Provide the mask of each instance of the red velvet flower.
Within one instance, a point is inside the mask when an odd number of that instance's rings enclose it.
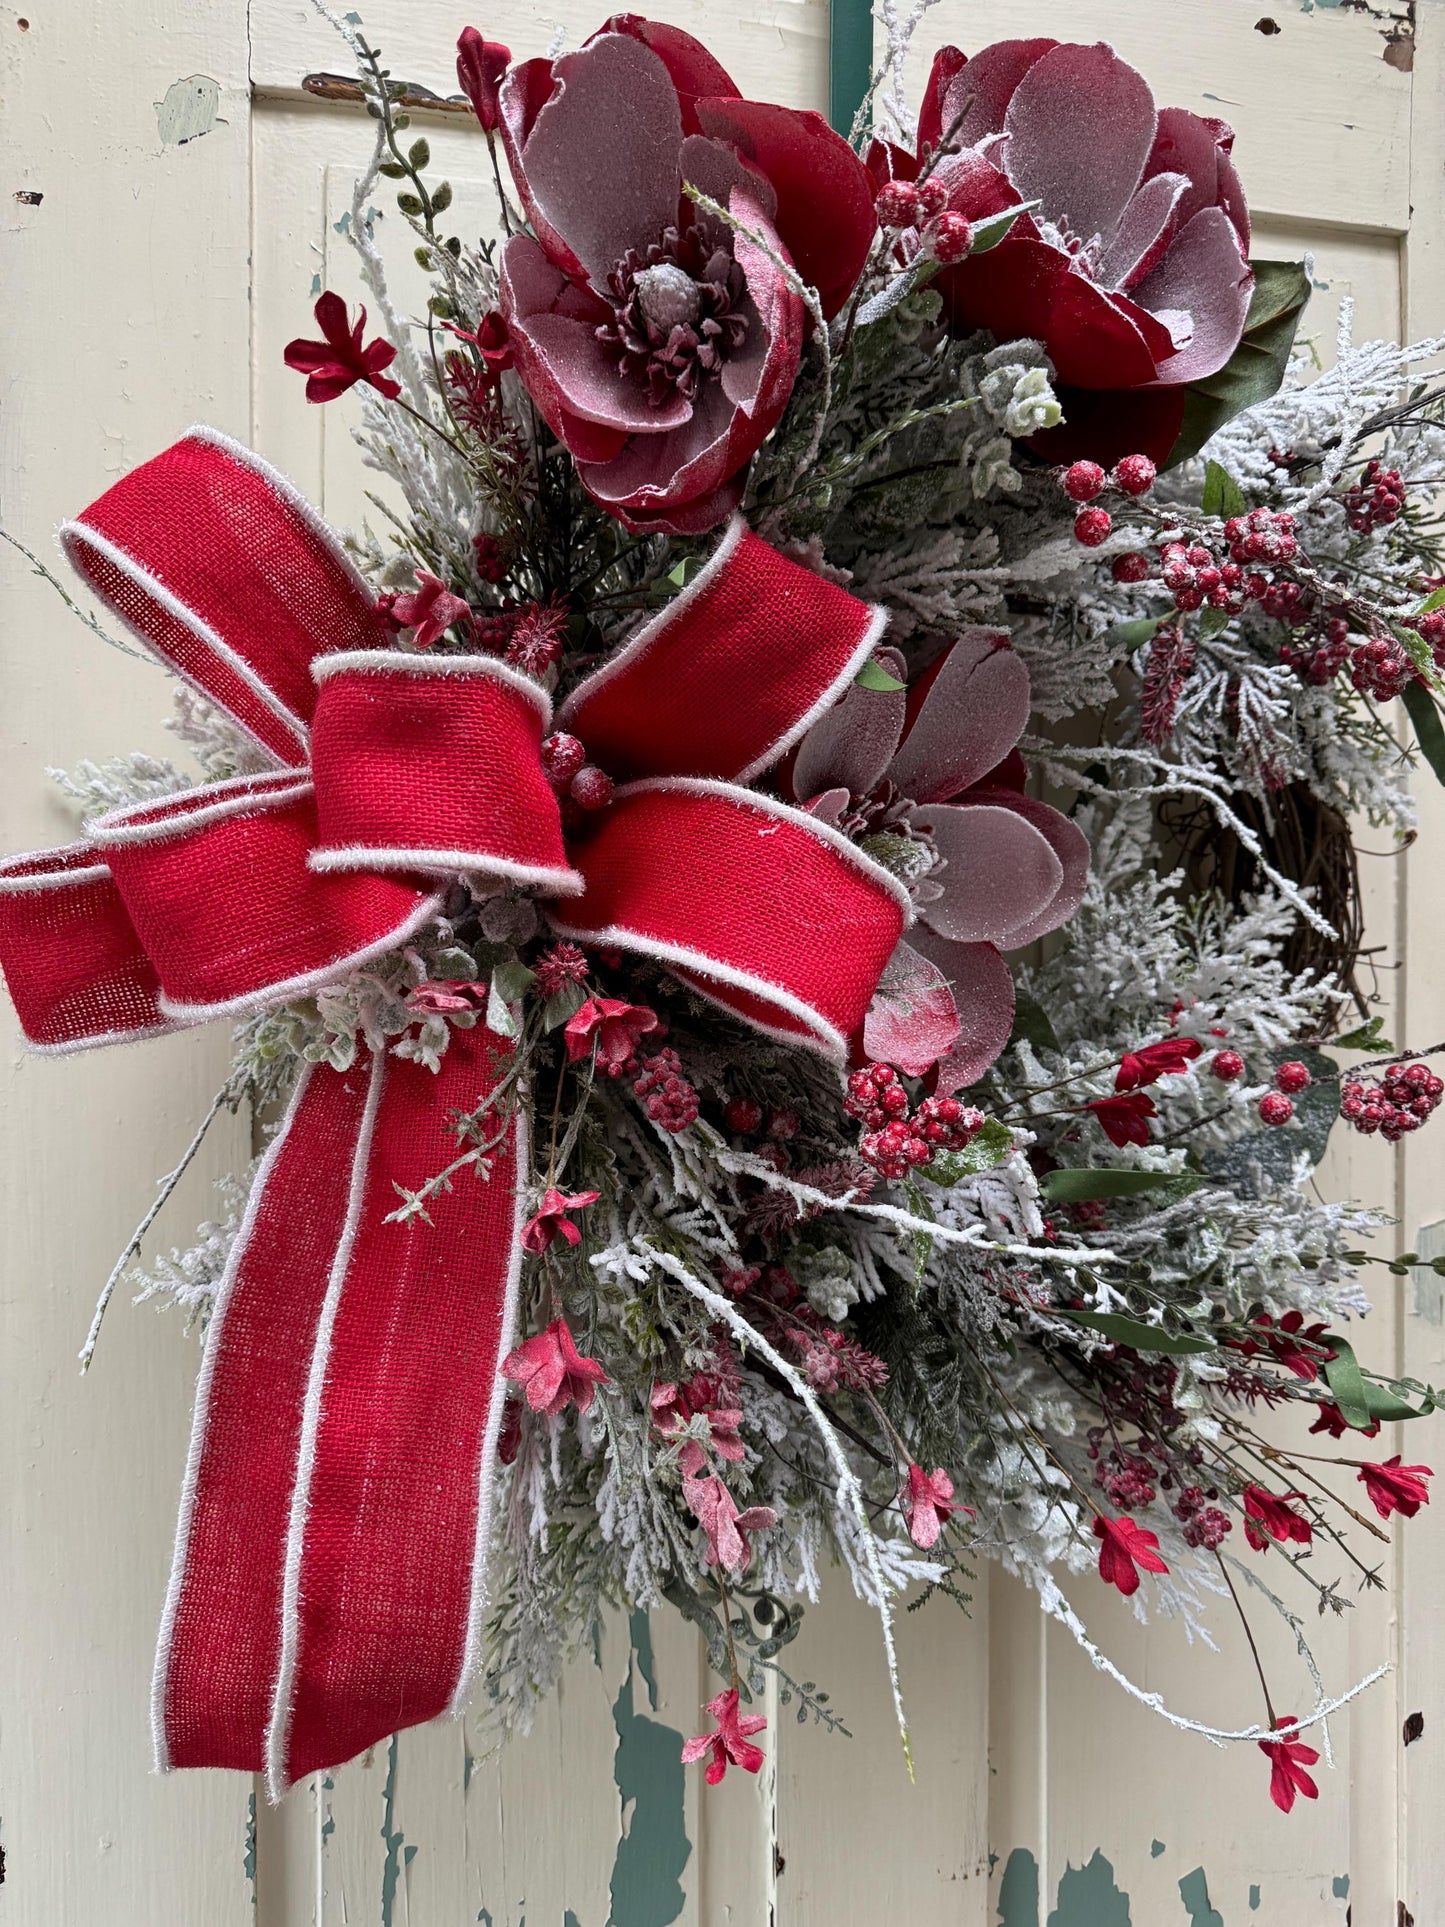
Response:
[[[467,602],[449,591],[441,580],[423,567],[415,571],[418,590],[392,595],[387,605],[387,614],[398,627],[413,630],[413,644],[418,649],[426,649],[438,641],[453,624],[471,614]]]
[[[1414,1517],[1422,1505],[1429,1503],[1429,1493],[1425,1481],[1433,1475],[1431,1468],[1422,1465],[1402,1466],[1399,1454],[1381,1464],[1361,1464],[1358,1474],[1380,1516],[1386,1520],[1396,1511],[1406,1518]]]
[[[1260,1748],[1272,1762],[1270,1796],[1281,1812],[1290,1813],[1298,1793],[1310,1799],[1318,1798],[1318,1789],[1313,1778],[1303,1769],[1316,1763],[1319,1757],[1318,1751],[1301,1742],[1296,1736],[1284,1740],[1258,1741]],[[1288,1718],[1274,1722],[1276,1726],[1288,1727],[1292,1722]]]
[[[1133,1519],[1125,1516],[1112,1520],[1096,1513],[1093,1530],[1100,1541],[1098,1564],[1099,1575],[1107,1583],[1114,1584],[1126,1597],[1138,1590],[1140,1569],[1153,1573],[1167,1573],[1169,1569],[1159,1552],[1157,1535],[1137,1525]]]
[[[566,1024],[564,1031],[569,1059],[577,1062],[595,1049],[597,1070],[607,1075],[620,1076],[634,1058],[638,1038],[657,1029],[659,1020],[655,1012],[648,1007],[630,1005],[624,1000],[602,997],[589,997]]]
[[[580,1229],[567,1214],[597,1201],[601,1193],[591,1191],[575,1194],[565,1194],[555,1187],[548,1187],[537,1212],[528,1219],[523,1229],[521,1242],[524,1250],[533,1255],[542,1255],[560,1234],[570,1246],[578,1246],[581,1238]]]
[[[481,125],[488,134],[494,133],[499,124],[498,89],[511,58],[510,51],[504,44],[486,41],[478,29],[469,27],[464,29],[457,43],[457,72],[459,84],[470,101]]]
[[[753,1774],[759,1773],[765,1758],[763,1751],[750,1741],[750,1736],[767,1728],[766,1718],[758,1715],[739,1716],[739,1690],[731,1687],[707,1703],[706,1710],[718,1724],[716,1732],[692,1737],[684,1742],[681,1755],[682,1764],[692,1764],[710,1754],[711,1758],[705,1774],[706,1784],[715,1786],[723,1780],[729,1763]]]
[[[1201,1055],[1202,1047],[1194,1038],[1165,1038],[1124,1054],[1116,1078],[1115,1091],[1123,1092],[1154,1084],[1164,1075],[1181,1074],[1186,1070],[1189,1062]]]
[[[1007,1042],[1014,1016],[1014,981],[1000,952],[1032,943],[1070,918],[1082,899],[1088,876],[1089,846],[1081,831],[1057,810],[1022,793],[1026,772],[1015,747],[1028,719],[1030,688],[1027,670],[1002,630],[970,627],[905,691],[903,658],[895,649],[880,649],[874,659],[901,687],[876,690],[856,681],[803,739],[790,772],[793,795],[813,813],[851,833],[889,831],[917,841],[923,862],[911,888],[918,920],[900,945],[868,1013],[862,1042],[867,1055],[919,1074],[938,1061],[937,1091],[946,1095],[982,1077]],[[939,1007],[938,988],[952,995],[953,1012]]]
[[[908,1488],[903,1503],[910,1539],[921,1549],[927,1550],[937,1542],[943,1525],[947,1523],[956,1509],[974,1516],[972,1509],[955,1500],[953,1482],[945,1471],[937,1469],[930,1474],[917,1464],[910,1464],[908,1471]]]
[[[289,343],[284,352],[285,365],[307,374],[306,400],[317,404],[336,398],[359,382],[368,383],[390,400],[401,394],[399,382],[381,372],[395,360],[397,349],[382,336],[363,346],[367,310],[361,306],[355,326],[349,326],[345,301],[332,291],[324,291],[315,303],[314,314],[324,339],[318,341],[299,338]]]
[[[1289,1502],[1295,1499],[1303,1502],[1305,1495],[1299,1491],[1277,1495],[1255,1484],[1248,1484],[1243,1492],[1243,1504],[1247,1516],[1246,1536],[1250,1544],[1258,1551],[1265,1543],[1263,1532],[1279,1542],[1292,1542],[1307,1546],[1311,1543],[1313,1528],[1308,1518],[1295,1510]]]
[[[745,1571],[751,1561],[751,1548],[746,1535],[750,1532],[768,1529],[777,1523],[777,1513],[770,1507],[754,1507],[740,1510],[722,1479],[716,1476],[685,1476],[683,1482],[683,1497],[688,1507],[697,1517],[708,1539],[708,1563],[721,1566],[729,1572]]]
[[[573,1400],[584,1413],[593,1401],[596,1387],[610,1383],[600,1363],[577,1352],[568,1324],[560,1318],[508,1355],[501,1368],[505,1377],[525,1385],[527,1401],[531,1409],[555,1417]]]
[[[573,454],[583,487],[626,526],[698,534],[723,520],[741,498],[748,461],[783,413],[796,375],[807,311],[770,255],[792,262],[831,316],[857,280],[875,231],[870,176],[849,147],[817,113],[746,101],[705,47],[678,29],[619,13],[574,54],[512,66],[500,89],[501,130],[517,187],[537,239],[513,235],[500,257],[501,298],[522,379],[548,424]],[[756,235],[763,246],[684,198],[683,181],[692,183]]]
[[[1316,1421],[1308,1428],[1312,1434],[1327,1433],[1333,1440],[1339,1440],[1354,1430],[1361,1437],[1371,1438],[1377,1436],[1381,1425],[1377,1419],[1366,1428],[1352,1428],[1337,1404],[1331,1401],[1324,1401],[1318,1407]]]
[[[1156,109],[1147,81],[1105,44],[1088,46],[1038,39],[997,42],[968,60],[954,47],[937,55],[920,115],[919,146],[942,142],[961,151],[945,155],[933,175],[948,191],[948,207],[973,221],[1030,200],[1041,203],[998,246],[945,269],[936,280],[955,328],[987,328],[1002,341],[1028,337],[1043,341],[1061,382],[1066,424],[1039,441],[1055,458],[1090,457],[1107,465],[1133,451],[1165,461],[1182,426],[1185,384],[1205,379],[1225,366],[1241,340],[1253,287],[1247,206],[1230,154],[1234,135],[1226,123],[1176,108]]]
[[[1141,1092],[1126,1092],[1090,1102],[1082,1107],[1093,1114],[1112,1144],[1120,1148],[1129,1144],[1146,1145],[1150,1140],[1148,1120],[1157,1115],[1156,1107],[1148,1096]]]

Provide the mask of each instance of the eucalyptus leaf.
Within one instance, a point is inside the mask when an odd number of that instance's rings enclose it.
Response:
[[[975,255],[988,251],[1005,239],[1020,216],[1035,211],[1042,204],[1037,200],[1022,203],[981,219],[973,224],[973,234],[970,255]]]
[[[1134,649],[1153,639],[1160,628],[1173,619],[1172,613],[1157,617],[1132,619],[1111,626],[1105,639],[1120,648]]]
[[[1376,1014],[1364,1024],[1336,1038],[1334,1042],[1337,1048],[1380,1053],[1394,1052],[1395,1046],[1390,1040],[1382,1036],[1383,1016]]]
[[[1247,504],[1237,484],[1220,463],[1212,459],[1207,462],[1201,507],[1205,514],[1226,518],[1242,515],[1246,512]]]
[[[497,965],[492,974],[492,984],[497,993],[510,1003],[520,998],[535,981],[535,975],[527,966],[518,961],[512,960]]]
[[[1117,1313],[1094,1313],[1059,1309],[1055,1314],[1081,1324],[1116,1343],[1137,1351],[1184,1355],[1204,1353],[1217,1350],[1214,1338],[1193,1332],[1172,1332]]]
[[[495,1034],[506,1037],[516,1037],[519,1033],[519,1028],[507,999],[499,990],[497,977],[499,973],[495,973],[489,986],[486,1019],[487,1026]]]
[[[1386,1388],[1365,1379],[1352,1348],[1344,1338],[1336,1334],[1328,1334],[1325,1341],[1333,1353],[1323,1367],[1324,1379],[1339,1410],[1350,1427],[1364,1431],[1377,1422],[1383,1424],[1429,1415],[1435,1408],[1434,1399],[1427,1396],[1421,1408],[1413,1407]]]
[[[1186,386],[1183,424],[1165,466],[1173,467],[1195,455],[1215,432],[1243,410],[1271,397],[1282,384],[1301,315],[1312,289],[1304,263],[1260,260],[1251,262],[1255,284],[1241,342],[1226,366],[1214,375]]]
[[[424,137],[420,137],[411,145],[408,155],[408,159],[413,170],[417,172],[423,171],[430,163],[431,153],[428,141]]]
[[[1015,1149],[1012,1132],[996,1119],[989,1119],[969,1144],[962,1150],[939,1153],[920,1173],[938,1186],[949,1187],[994,1167],[1004,1160]]]
[[[1403,689],[1403,702],[1414,728],[1419,748],[1439,782],[1445,785],[1445,727],[1442,723],[1439,707],[1431,691],[1423,682],[1412,680]]]
[[[1047,1173],[1040,1181],[1040,1193],[1049,1203],[1070,1204],[1146,1195],[1175,1188],[1181,1195],[1208,1182],[1203,1174],[1187,1171],[1177,1173],[1095,1167],[1058,1168]]]
[[[580,984],[568,983],[547,999],[543,1009],[543,1020],[544,1030],[549,1033],[569,1021],[586,999],[586,992]]]
[[[854,678],[855,684],[869,690],[888,692],[900,691],[906,687],[905,683],[892,676],[889,671],[874,659],[870,658]]]
[[[1206,605],[1200,612],[1198,626],[1198,633],[1201,640],[1209,640],[1223,632],[1228,626],[1232,618],[1227,610]]]
[[[1014,1019],[1009,1040],[1010,1044],[1023,1041],[1035,1048],[1058,1052],[1061,1048],[1048,1013],[1036,999],[1024,992],[1017,992],[1016,997]]]

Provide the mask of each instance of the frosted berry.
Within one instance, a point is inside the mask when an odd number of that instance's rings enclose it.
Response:
[[[730,1098],[724,1106],[723,1117],[729,1131],[742,1135],[751,1135],[760,1129],[763,1116],[762,1108],[754,1099],[739,1095]]]
[[[859,1119],[871,1130],[881,1129],[892,1118],[905,1115],[909,1109],[908,1096],[893,1067],[886,1064],[871,1064],[851,1073],[842,1105],[848,1114]]]
[[[1142,496],[1152,488],[1157,478],[1156,464],[1145,454],[1134,454],[1122,458],[1114,468],[1112,479],[1115,486],[1131,496]]]
[[[566,733],[555,733],[544,738],[540,746],[540,754],[543,770],[548,780],[554,787],[565,791],[586,763],[586,749],[579,739]]]
[[[946,266],[967,259],[972,250],[974,242],[973,227],[963,214],[956,212],[944,212],[939,215],[933,225],[928,239],[930,250],[935,259]]]
[[[1097,547],[1104,542],[1112,531],[1112,519],[1106,510],[1094,506],[1082,509],[1075,519],[1073,532],[1076,540],[1083,546],[1091,548]]]
[[[473,537],[472,544],[477,572],[482,581],[495,585],[503,581],[507,573],[507,563],[501,544],[494,535],[484,532]]]
[[[611,778],[599,766],[585,763],[571,780],[568,792],[573,801],[581,808],[588,811],[596,811],[606,808],[612,800],[614,786]]]
[[[683,1074],[681,1061],[675,1050],[666,1047],[642,1061],[641,1071],[633,1083],[634,1094],[643,1099],[647,1115],[664,1130],[676,1134],[688,1128],[698,1117],[699,1103],[697,1091]]]
[[[773,1111],[769,1116],[767,1122],[767,1131],[769,1136],[780,1141],[788,1141],[796,1137],[801,1129],[802,1120],[798,1112],[790,1107]]]
[[[1113,580],[1120,583],[1139,583],[1150,575],[1150,559],[1141,552],[1135,551],[1118,556],[1112,561],[1111,570]]]
[[[1397,520],[1405,506],[1405,485],[1398,469],[1385,470],[1379,461],[1372,459],[1365,467],[1357,484],[1345,496],[1346,515],[1350,527],[1357,532],[1368,533],[1379,527],[1387,526]]]
[[[937,1151],[960,1151],[968,1145],[983,1127],[985,1120],[983,1113],[976,1108],[963,1105],[957,1098],[929,1096],[919,1105],[913,1124],[914,1131]]]
[[[934,175],[916,184],[920,208],[924,218],[930,220],[942,214],[947,205],[948,193],[944,183]]]
[[[1355,689],[1377,701],[1386,702],[1396,699],[1417,673],[1403,645],[1394,637],[1372,636],[1354,649],[1350,657],[1350,677]]]
[[[905,1120],[897,1119],[876,1132],[866,1133],[860,1141],[859,1156],[886,1178],[896,1180],[906,1175],[909,1170],[928,1163],[934,1155],[934,1146],[921,1136]]]
[[[896,180],[885,183],[875,198],[875,212],[880,225],[885,228],[902,229],[917,226],[922,216],[922,205],[918,189],[911,182]]]
[[[1245,1069],[1245,1062],[1240,1053],[1230,1048],[1216,1053],[1210,1065],[1211,1074],[1222,1082],[1233,1082],[1241,1076]]]
[[[1296,1060],[1292,1060],[1279,1065],[1274,1074],[1274,1082],[1276,1089],[1290,1095],[1294,1095],[1308,1087],[1312,1081],[1310,1072],[1305,1064]]]
[[[1075,461],[1061,475],[1061,485],[1068,498],[1077,503],[1091,502],[1102,492],[1106,483],[1105,472],[1099,464],[1088,460]]]
[[[1290,1098],[1281,1091],[1267,1092],[1259,1101],[1258,1113],[1263,1123],[1271,1127],[1279,1127],[1288,1123],[1294,1115],[1294,1106]]]

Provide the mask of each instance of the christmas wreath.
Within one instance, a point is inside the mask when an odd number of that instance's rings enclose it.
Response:
[[[1426,1058],[1386,1041],[1365,984],[1351,820],[1407,835],[1414,763],[1445,779],[1445,592],[1433,498],[1445,473],[1445,391],[1409,373],[1445,343],[1352,345],[1321,375],[1291,346],[1310,283],[1301,265],[1255,259],[1228,126],[1165,106],[1111,48],[1032,39],[937,55],[915,118],[899,84],[907,37],[897,31],[850,139],[812,113],[745,99],[706,48],[677,29],[622,13],[573,52],[521,61],[469,29],[457,69],[492,156],[499,238],[462,237],[395,79],[347,22],[376,146],[348,223],[374,312],[325,291],[286,358],[318,405],[354,391],[383,521],[342,540],[255,454],[200,428],[119,481],[60,534],[79,577],[177,677],[174,728],[204,780],[140,755],[65,775],[85,837],[0,867],[0,960],[28,1042],[63,1052],[221,1019],[235,1024],[235,1065],[208,1116],[252,1106],[265,1144],[193,1242],[139,1277],[202,1326],[204,1355],[153,1695],[159,1763],[265,1771],[274,1790],[475,1698],[499,1730],[521,1725],[608,1608],[671,1605],[703,1631],[719,1686],[684,1760],[759,1770],[762,1687],[836,1729],[846,1717],[787,1654],[831,1565],[876,1609],[893,1684],[893,1604],[965,1605],[979,1560],[1000,1559],[1122,1686],[1180,1725],[1262,1748],[1278,1806],[1316,1795],[1307,1733],[1368,1682],[1320,1685],[1296,1605],[1345,1610],[1349,1576],[1377,1585],[1381,1523],[1427,1503],[1429,1468],[1384,1453],[1381,1429],[1430,1412],[1435,1393],[1356,1357],[1363,1270],[1380,1210],[1322,1198],[1311,1178],[1333,1128],[1397,1139],[1424,1126],[1445,1088]],[[1274,1606],[1297,1629],[1311,1690],[1265,1683],[1259,1724],[1222,1733],[1142,1692],[1092,1643],[1081,1614],[1098,1583],[1193,1621]],[[368,209],[384,177],[432,286],[424,313],[396,311]],[[131,1272],[166,1187],[106,1287]]]

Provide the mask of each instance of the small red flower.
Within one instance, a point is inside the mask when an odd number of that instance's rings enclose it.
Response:
[[[1327,1433],[1335,1441],[1344,1437],[1351,1431],[1357,1431],[1359,1436],[1368,1438],[1377,1436],[1381,1426],[1377,1419],[1366,1428],[1352,1428],[1337,1404],[1327,1401],[1319,1404],[1316,1421],[1309,1429],[1312,1434]]]
[[[568,1244],[574,1247],[580,1243],[581,1231],[567,1214],[595,1202],[600,1196],[600,1192],[588,1191],[577,1194],[565,1194],[555,1187],[548,1187],[537,1212],[526,1221],[522,1234],[522,1249],[533,1255],[539,1255],[546,1251],[559,1233]]]
[[[632,1061],[639,1037],[658,1029],[659,1019],[650,1007],[632,1005],[623,1000],[603,997],[590,997],[564,1027],[569,1059],[575,1062],[589,1055],[595,1047],[597,1069],[610,1076],[621,1076]]]
[[[1298,1793],[1310,1799],[1318,1798],[1318,1787],[1304,1768],[1315,1764],[1319,1757],[1318,1751],[1292,1737],[1282,1740],[1258,1742],[1260,1749],[1271,1761],[1271,1799],[1282,1812],[1290,1813]],[[1276,1727],[1288,1727],[1293,1723],[1288,1718],[1275,1721]]]
[[[1138,1590],[1140,1569],[1153,1573],[1167,1573],[1169,1569],[1159,1552],[1157,1535],[1137,1525],[1132,1518],[1125,1516],[1112,1520],[1096,1513],[1093,1530],[1100,1541],[1098,1568],[1100,1577],[1107,1583],[1114,1584],[1126,1597]]]
[[[1196,1039],[1185,1037],[1171,1037],[1143,1046],[1138,1050],[1125,1053],[1116,1076],[1115,1091],[1126,1092],[1155,1083],[1164,1075],[1184,1073],[1190,1061],[1201,1055],[1202,1047]]]
[[[1151,1099],[1141,1091],[1129,1091],[1093,1101],[1082,1107],[1094,1115],[1112,1144],[1118,1147],[1134,1144],[1145,1145],[1151,1140],[1147,1121],[1158,1114]]]
[[[334,399],[359,382],[368,383],[390,400],[401,394],[399,383],[382,373],[396,357],[396,348],[382,337],[363,347],[367,310],[361,306],[355,327],[349,326],[345,301],[332,291],[324,291],[313,309],[324,339],[318,341],[299,338],[290,342],[283,353],[286,366],[307,374],[306,401],[320,403]]]
[[[418,649],[427,649],[439,640],[452,625],[471,613],[466,601],[450,592],[442,581],[423,567],[415,571],[418,589],[394,595],[387,606],[387,614],[396,627],[413,630],[413,644]]]
[[[569,985],[579,985],[585,981],[589,968],[585,954],[576,944],[566,941],[560,941],[544,952],[534,965],[536,994],[545,999],[558,995]]]
[[[733,1573],[745,1571],[751,1561],[752,1552],[746,1534],[767,1529],[777,1524],[777,1513],[770,1507],[753,1507],[740,1511],[722,1479],[716,1476],[698,1477],[684,1474],[683,1495],[686,1504],[697,1517],[708,1539],[708,1563],[721,1566]]]
[[[593,1401],[596,1386],[610,1383],[600,1363],[578,1353],[566,1322],[560,1318],[508,1355],[502,1366],[503,1375],[525,1386],[528,1406],[551,1417],[560,1413],[569,1402],[575,1401],[580,1412],[585,1412]]]
[[[937,1469],[930,1474],[917,1464],[910,1464],[908,1471],[908,1490],[902,1502],[910,1537],[920,1549],[929,1549],[937,1542],[942,1527],[956,1509],[975,1517],[973,1509],[955,1500],[953,1482],[945,1471]]]
[[[739,1690],[731,1687],[707,1703],[706,1710],[718,1724],[715,1732],[696,1736],[684,1742],[681,1755],[682,1764],[692,1764],[711,1753],[705,1776],[708,1785],[718,1785],[724,1777],[729,1763],[753,1774],[759,1773],[765,1758],[764,1752],[750,1741],[750,1736],[766,1729],[766,1718],[759,1715],[739,1716]]]
[[[1256,1530],[1246,1523],[1246,1537],[1256,1550],[1262,1549],[1267,1542],[1257,1528],[1261,1527],[1273,1539],[1283,1542],[1294,1542],[1306,1546],[1311,1543],[1313,1528],[1308,1518],[1295,1511],[1289,1500],[1304,1501],[1304,1493],[1293,1492],[1277,1495],[1255,1484],[1250,1484],[1244,1489],[1243,1502],[1248,1522],[1256,1522]]]
[[[514,366],[514,354],[506,321],[500,310],[492,309],[483,314],[474,332],[447,321],[443,324],[451,333],[477,350],[488,385],[495,385],[503,374]]]
[[[1425,1481],[1433,1475],[1432,1469],[1422,1465],[1404,1466],[1398,1454],[1381,1464],[1361,1464],[1358,1474],[1381,1518],[1388,1519],[1396,1510],[1405,1518],[1414,1517],[1422,1505],[1429,1503],[1429,1493]]]
[[[502,78],[511,60],[510,50],[504,44],[487,41],[476,27],[466,27],[457,42],[457,72],[459,84],[471,103],[482,127],[489,135],[495,132],[499,124],[498,92]]]

